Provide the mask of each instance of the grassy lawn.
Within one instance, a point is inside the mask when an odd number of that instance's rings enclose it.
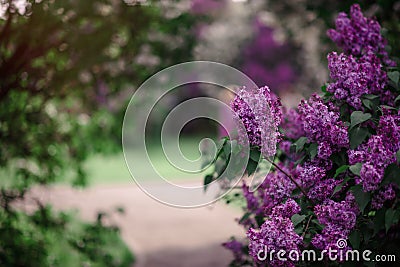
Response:
[[[103,155],[95,155],[86,162],[85,168],[88,173],[88,179],[89,185],[100,184],[108,184],[129,183],[134,182],[127,167],[123,153],[122,152],[112,155],[105,156]],[[181,171],[170,164],[164,155],[160,146],[149,146],[148,153],[152,163],[160,174],[166,179],[171,181],[178,180],[202,180],[207,170],[201,173],[194,174]],[[194,160],[201,156],[198,147],[199,143],[199,139],[189,138],[181,140],[180,144],[182,153],[188,160]],[[134,164],[136,171],[151,181],[159,178],[153,176],[155,174],[144,167],[144,163],[146,160],[146,155],[144,155],[138,151],[130,151],[134,156],[135,160]],[[178,166],[186,166],[191,165],[193,168],[193,164],[182,159],[177,161]],[[194,164],[196,168],[200,168],[201,163]]]

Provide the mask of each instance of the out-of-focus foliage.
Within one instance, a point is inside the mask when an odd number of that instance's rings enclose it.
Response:
[[[112,266],[130,266],[134,260],[131,253],[124,243],[120,240],[118,229],[114,227],[107,227],[103,225],[100,217],[96,223],[92,224],[82,223],[74,219],[72,215],[64,213],[55,214],[49,206],[41,206],[37,211],[32,214],[28,214],[21,212],[13,212],[0,210],[0,234],[2,238],[2,242],[0,248],[0,266],[99,266],[107,267]]]
[[[39,201],[33,214],[21,210],[14,204],[27,201],[26,194],[32,186],[50,184],[66,176],[70,177],[74,185],[81,186],[87,184],[83,163],[92,153],[117,151],[120,147],[120,137],[124,106],[135,88],[151,74],[168,65],[190,59],[194,40],[191,27],[196,18],[180,11],[166,17],[165,8],[157,0],[146,5],[135,5],[130,1],[108,0],[74,0],[64,1],[44,0],[40,1],[0,0],[0,136],[1,140],[0,153],[0,266],[122,266],[132,263],[132,257],[118,237],[117,230],[103,225],[100,220],[94,224],[81,224],[62,213],[56,213]]]

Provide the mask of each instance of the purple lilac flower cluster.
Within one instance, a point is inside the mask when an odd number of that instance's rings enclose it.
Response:
[[[338,111],[330,109],[323,101],[321,97],[315,94],[313,94],[308,101],[302,100],[298,107],[305,135],[310,142],[319,142],[318,154],[319,158],[327,160],[332,153],[343,147],[348,147],[349,141],[347,129],[343,122],[339,119],[340,115]]]
[[[321,202],[328,198],[332,196],[333,193],[336,186],[340,184],[343,180],[338,180],[331,178],[325,180],[317,181],[313,187],[309,190],[308,195],[309,198],[316,201]]]
[[[347,239],[350,232],[355,226],[357,216],[359,212],[354,196],[350,193],[348,193],[344,201],[338,202],[328,199],[323,204],[315,206],[314,211],[320,223],[321,223],[325,226],[321,234],[315,235],[311,242],[317,248],[322,250],[331,248],[336,249],[338,248],[336,242],[340,239]]]
[[[242,88],[237,94],[231,104],[237,124],[243,124],[245,132],[239,132],[239,141],[243,144],[247,144],[246,140],[249,140],[250,145],[260,147],[263,155],[267,157],[275,155],[276,151],[276,145],[280,139],[280,135],[278,131],[278,126],[281,122],[282,118],[281,104],[279,98],[271,92],[269,88],[267,86],[254,90],[246,90],[246,88]],[[243,127],[238,126],[239,131],[243,130]]]
[[[298,250],[303,246],[312,245],[319,250],[339,249],[336,242],[340,239],[348,239],[350,234],[356,228],[357,218],[361,212],[353,194],[354,184],[361,184],[364,191],[371,192],[372,199],[368,209],[377,210],[386,205],[392,209],[400,187],[394,183],[386,184],[382,183],[386,168],[391,164],[396,163],[400,147],[400,112],[393,107],[395,94],[386,89],[387,75],[378,56],[383,57],[384,65],[389,63],[382,45],[386,42],[379,34],[379,24],[362,16],[358,5],[353,5],[350,19],[344,13],[339,16],[336,31],[330,31],[330,36],[342,46],[346,54],[331,53],[328,58],[332,81],[326,91],[333,93],[333,100],[328,93],[326,100],[315,94],[300,103],[297,110],[284,110],[284,118],[280,126],[285,138],[279,145],[283,156],[273,172],[268,174],[256,192],[250,192],[247,186],[243,185],[243,194],[247,202],[247,208],[254,216],[241,223],[248,229],[249,253],[256,265],[261,265],[257,257],[261,250]],[[267,101],[269,106],[273,107],[271,113],[278,118],[278,124],[272,124],[275,129],[281,122],[280,104],[274,104],[269,91],[241,92],[232,103],[232,107],[245,126],[246,132],[253,146],[261,146],[268,142],[263,141],[265,131],[264,126],[259,119],[265,107],[260,101]],[[368,138],[355,149],[350,150],[349,129],[350,122],[343,122],[338,108],[346,101],[349,105],[348,110],[363,110],[361,99],[364,94],[374,94],[379,96],[381,106],[371,111],[372,118],[361,126],[369,131]],[[298,201],[307,203],[312,207],[314,213],[307,224],[303,222],[305,231],[302,236],[296,233],[291,219],[293,215],[302,213]],[[293,142],[302,137],[307,137],[308,144],[304,144],[302,151],[293,152]],[[273,266],[294,266],[294,262],[267,259],[267,264]],[[324,226],[307,241],[302,238],[307,232],[310,223],[314,229]],[[360,166],[360,172],[357,176],[351,165]],[[346,149],[348,158],[342,154]],[[339,248],[346,251],[351,247]],[[317,217],[318,221],[312,220],[313,216]],[[267,127],[272,123],[268,121]],[[259,218],[264,218],[260,223]],[[363,213],[369,212],[364,209]]]
[[[254,194],[254,192],[250,192],[249,189],[249,187],[245,184],[243,184],[242,188],[243,196],[245,197],[247,205],[247,209],[250,211],[257,211],[259,208],[259,203],[258,199]]]
[[[281,123],[281,128],[284,129],[284,135],[286,138],[293,139],[297,139],[303,136],[305,136],[305,132],[303,129],[303,123],[302,119],[300,115],[296,109],[290,108],[292,109],[284,109],[283,116],[282,125]]]
[[[295,187],[295,186],[286,176],[281,173],[273,172],[268,174],[261,185],[257,189],[255,192],[250,192],[247,185],[243,184],[242,188],[242,192],[247,204],[247,209],[251,211],[260,216],[268,216],[272,214],[274,207],[280,204],[291,195],[292,191]],[[280,165],[284,170],[288,172],[292,171],[294,175],[294,170],[289,170],[286,166]],[[243,221],[242,224],[245,225],[250,225],[253,223],[250,221]],[[292,202],[289,200],[288,204]]]
[[[297,234],[294,230],[293,224],[290,218],[279,216],[274,216],[264,222],[258,230],[250,228],[247,234],[249,241],[249,254],[258,262],[258,256],[260,251],[265,251],[267,254],[273,250],[276,251],[282,250],[289,251],[296,251],[300,254],[300,247],[302,243],[302,237]],[[265,261],[274,266],[294,266],[294,263],[290,261],[282,261],[273,256],[272,260],[268,256]]]
[[[318,181],[325,179],[326,175],[326,170],[327,169],[322,166],[318,166],[318,164],[314,164],[310,162],[306,162],[303,166],[299,166],[297,167],[299,175],[298,174],[298,179],[303,187],[305,188],[309,188],[315,184]]]
[[[333,81],[327,88],[327,91],[333,93],[335,98],[346,102],[355,109],[360,110],[362,105],[361,98],[362,94],[369,94],[382,95],[382,98],[388,102],[392,101],[390,94],[388,95],[384,89],[387,82],[387,78],[386,74],[382,69],[382,65],[378,57],[370,51],[360,58],[357,58],[351,55],[339,54],[333,52],[328,55],[328,65],[330,72],[330,76]]]
[[[360,175],[356,177],[356,182],[363,185],[364,191],[372,191],[377,189],[383,178],[385,168],[390,164],[396,162],[396,153],[400,147],[400,115],[383,115],[380,119],[376,135],[371,136],[367,142],[367,143],[361,145],[355,150],[349,150],[348,154],[349,158],[349,163],[353,165],[357,163],[361,163],[363,164],[361,168]]]
[[[301,210],[299,205],[292,199],[290,198],[284,203],[274,207],[272,210],[271,216],[274,217],[280,216],[290,218],[295,214],[299,213]]]
[[[388,53],[385,49],[387,42],[385,38],[381,35],[381,28],[379,24],[376,20],[364,17],[360,7],[358,4],[353,4],[350,10],[350,17],[344,12],[339,13],[335,23],[336,23],[336,29],[330,29],[327,33],[330,38],[340,47],[341,47],[346,54],[350,54],[356,56],[360,56],[372,52],[383,57],[384,63],[390,66],[394,65],[393,61],[389,59]]]
[[[275,92],[284,90],[292,86],[297,78],[297,75],[293,67],[293,62],[291,62],[291,54],[294,48],[286,43],[280,43],[275,40],[274,35],[274,30],[271,28],[266,26],[260,19],[255,19],[254,26],[255,37],[243,50],[243,61],[240,68],[259,86],[268,83],[271,89]]]
[[[243,260],[244,253],[243,252],[243,244],[240,242],[234,239],[231,240],[222,244],[225,248],[230,250],[233,254],[236,262],[242,262]]]
[[[259,214],[266,216],[270,215],[275,207],[281,203],[286,199],[289,198],[292,192],[295,188],[295,185],[283,174],[279,172],[273,172],[269,173],[263,182],[260,186],[257,191],[257,195],[261,201],[262,205],[259,209]],[[292,171],[285,166],[280,165],[287,173]]]
[[[378,209],[382,208],[385,202],[388,201],[395,199],[396,195],[396,191],[398,190],[398,186],[396,184],[392,183],[390,183],[385,186],[375,194],[373,198],[371,203],[371,207],[374,209]]]

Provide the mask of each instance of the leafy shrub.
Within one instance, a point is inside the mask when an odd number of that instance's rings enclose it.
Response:
[[[333,52],[328,55],[328,61],[331,81],[321,88],[321,95],[314,94],[307,100],[302,100],[297,109],[282,110],[278,99],[265,87],[258,90],[244,89],[237,94],[232,104],[237,121],[244,124],[246,132],[239,133],[239,144],[247,139],[251,146],[250,156],[247,167],[247,175],[252,176],[261,160],[269,160],[273,169],[258,186],[250,187],[244,182],[241,193],[246,200],[245,214],[238,222],[247,230],[247,239],[244,243],[234,239],[223,244],[234,253],[233,266],[249,264],[279,266],[308,265],[319,264],[314,262],[281,261],[275,257],[262,261],[258,257],[260,251],[282,250],[299,252],[303,249],[313,249],[317,251],[336,249],[336,256],[351,249],[370,250],[374,253],[398,253],[400,207],[399,203],[400,147],[400,102],[399,73],[396,64],[385,50],[386,40],[381,36],[379,23],[362,15],[359,5],[352,5],[349,15],[341,12],[336,20],[336,28],[328,31],[328,35],[344,51],[340,54]],[[230,153],[241,153],[229,150],[236,141],[225,138],[216,163],[215,172],[206,177],[205,184],[210,183],[221,174],[230,158]],[[270,158],[276,150],[276,141],[280,144],[274,161]],[[342,247],[336,242],[342,239],[350,241]],[[269,106],[270,118],[266,118],[265,105]],[[329,263],[334,265],[345,263],[337,261]]]

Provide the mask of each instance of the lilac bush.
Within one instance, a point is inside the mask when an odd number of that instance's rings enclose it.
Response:
[[[294,55],[295,47],[285,42],[278,42],[274,36],[274,29],[265,25],[259,18],[256,18],[254,24],[254,38],[244,46],[240,55],[242,58],[239,65],[240,69],[245,73],[259,86],[267,83],[273,92],[280,92],[290,88],[295,83],[298,78],[294,65]]]
[[[385,50],[386,41],[380,32],[380,24],[373,19],[364,17],[359,6],[355,4],[351,7],[350,14],[340,13],[336,21],[336,28],[328,31],[328,36],[344,51],[329,53],[328,60],[331,80],[321,88],[321,94],[313,94],[308,100],[302,100],[297,109],[284,110],[281,106],[279,100],[266,86],[258,90],[241,89],[231,104],[236,119],[244,124],[246,132],[239,133],[239,140],[249,138],[251,149],[246,174],[253,175],[258,156],[272,163],[272,170],[254,192],[243,181],[242,194],[246,202],[244,216],[237,221],[246,229],[247,237],[243,242],[235,238],[223,245],[236,256],[231,266],[253,265],[258,266],[280,266],[311,265],[316,263],[291,260],[282,261],[274,257],[260,258],[261,252],[283,249],[287,252],[308,249],[319,251],[337,249],[335,253],[356,249],[362,250],[369,249],[374,253],[385,252],[397,253],[400,236],[400,212],[399,197],[400,175],[400,107],[399,73],[396,65]],[[324,265],[342,264],[341,259],[336,262],[325,260]],[[338,240],[347,240],[346,246],[339,246]]]

